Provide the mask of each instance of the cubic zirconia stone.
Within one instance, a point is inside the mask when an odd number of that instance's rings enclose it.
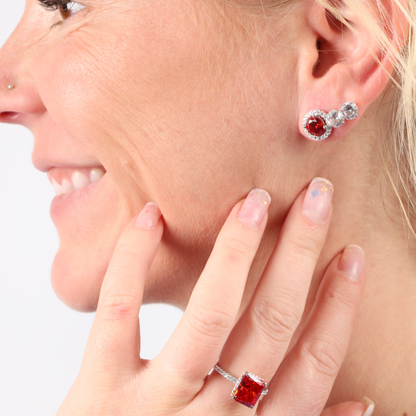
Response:
[[[264,380],[258,377],[253,374],[246,372],[240,377],[238,386],[234,389],[233,394],[233,399],[242,404],[248,407],[253,408],[260,396],[265,387],[265,383]]]
[[[307,130],[311,135],[316,136],[321,136],[325,134],[326,130],[326,122],[322,117],[318,116],[312,116],[307,120],[306,127]]]
[[[333,110],[327,114],[327,118],[326,120],[328,125],[332,127],[336,127],[336,128],[340,127],[344,124],[345,120],[344,115],[341,111]]]
[[[358,115],[358,108],[356,104],[352,102],[348,102],[343,104],[340,111],[342,112],[346,120],[351,120],[357,117]]]

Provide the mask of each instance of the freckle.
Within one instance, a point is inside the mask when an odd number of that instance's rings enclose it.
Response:
[[[403,416],[407,416],[407,415],[406,411],[403,415]]]

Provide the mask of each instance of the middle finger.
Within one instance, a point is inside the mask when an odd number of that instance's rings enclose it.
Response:
[[[240,201],[232,210],[218,236],[210,257],[194,289],[184,314],[180,322],[159,356],[153,362],[151,366],[165,372],[167,367],[170,375],[174,375],[175,385],[192,386],[191,390],[200,389],[207,375],[217,361],[226,340],[236,321],[242,298],[247,277],[252,263],[260,243],[267,221],[267,211],[271,200],[269,195],[266,191],[259,189],[253,189],[244,201]]]
[[[237,379],[244,371],[249,371],[268,381],[273,377],[283,359],[302,316],[312,277],[326,237],[332,215],[332,197],[334,188],[330,181],[323,178],[315,178],[310,184],[308,189],[300,194],[293,204],[280,232],[277,244],[271,256],[249,305],[227,340],[218,364]],[[230,387],[230,394],[233,387],[231,383],[217,374],[211,382],[220,383],[222,388]],[[235,406],[230,399],[230,406]]]

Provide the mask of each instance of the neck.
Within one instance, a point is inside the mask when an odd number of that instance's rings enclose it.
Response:
[[[335,384],[328,405],[350,400],[359,400],[364,394],[375,401],[378,415],[393,415],[414,414],[416,407],[416,399],[414,395],[414,383],[416,373],[416,239],[411,233],[389,180],[383,172],[383,165],[375,143],[377,138],[369,132],[364,142],[365,131],[361,128],[359,136],[353,132],[339,140],[320,147],[314,142],[308,152],[309,163],[304,171],[297,166],[297,174],[287,176],[298,179],[304,172],[308,182],[312,178],[311,173],[328,179],[334,184],[333,215],[327,239],[313,276],[310,293],[305,310],[305,317],[312,306],[317,289],[330,260],[349,244],[358,244],[364,249],[366,256],[366,289],[346,359]],[[257,281],[254,276],[260,276],[277,238],[278,232],[287,213],[279,212],[279,201],[275,200],[270,209],[268,229],[264,237],[263,250],[253,271],[251,285],[246,293],[251,294]],[[325,164],[312,164],[314,160],[327,160]],[[294,342],[302,329],[303,319],[294,338]],[[283,186],[278,189],[288,189],[287,183]],[[302,185],[293,187],[293,189],[302,189]],[[290,195],[293,201],[297,195]],[[289,206],[285,200],[283,206]]]
[[[354,330],[348,354],[333,390],[330,400],[333,404],[343,401],[357,399],[365,394],[377,403],[377,415],[396,415],[413,414],[416,408],[416,402],[414,394],[414,381],[416,377],[416,253],[414,239],[409,233],[407,226],[401,218],[399,204],[383,203],[382,198],[386,193],[375,191],[391,187],[386,183],[374,184],[374,192],[354,177],[361,192],[357,192],[358,198],[354,200],[355,186],[346,187],[338,193],[338,198],[334,203],[334,214],[329,237],[322,256],[316,281],[321,279],[326,266],[334,255],[350,243],[359,244],[366,252],[366,286],[364,298]],[[368,204],[361,202],[360,198],[368,198]]]

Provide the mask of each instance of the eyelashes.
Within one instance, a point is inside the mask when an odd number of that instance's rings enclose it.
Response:
[[[51,29],[72,17],[75,14],[84,9],[86,6],[74,1],[68,0],[37,0],[40,6],[48,11],[59,11],[61,18],[62,19],[57,22],[49,28]]]
[[[38,3],[44,8],[49,11],[55,11],[59,9],[61,7],[65,7],[71,1],[67,0],[38,0]]]

